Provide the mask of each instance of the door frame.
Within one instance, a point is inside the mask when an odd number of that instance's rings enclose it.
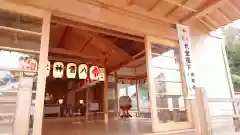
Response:
[[[26,15],[35,17],[43,19],[42,20],[42,31],[40,34],[41,38],[40,51],[35,51],[27,50],[12,48],[13,49],[9,48],[7,49],[16,51],[25,52],[32,52],[37,53],[39,54],[38,75],[37,83],[36,96],[36,100],[34,112],[34,116],[33,131],[32,135],[41,135],[43,115],[44,99],[45,90],[46,78],[46,67],[48,63],[48,55],[50,30],[51,12],[41,9],[33,7],[20,4],[18,4],[3,0],[0,0],[0,9],[3,9],[10,12],[14,12]]]
[[[181,54],[179,46],[179,43],[174,41],[169,40],[151,36],[145,36],[145,41],[146,61],[146,65],[148,80],[148,85],[150,98],[150,103],[152,122],[152,131],[155,132],[169,131],[176,130],[187,129],[194,128],[193,123],[192,116],[192,112],[190,102],[189,100],[186,100],[187,94],[186,84],[184,75],[183,62],[182,64]],[[187,109],[187,114],[188,120],[187,122],[165,123],[160,123],[158,119],[156,108],[157,108],[156,103],[156,94],[155,90],[154,79],[150,77],[152,73],[152,62],[151,64],[152,58],[152,53],[151,46],[152,44],[156,44],[162,46],[167,46],[172,48],[179,49],[180,54],[179,59],[180,57],[180,72],[182,84],[182,88],[185,101],[185,105]]]

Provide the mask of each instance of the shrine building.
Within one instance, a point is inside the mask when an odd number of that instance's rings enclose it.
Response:
[[[218,29],[229,23],[240,19],[240,0],[117,0],[0,0],[0,135],[104,135],[184,135],[233,135],[237,133],[239,117],[239,108],[233,87],[223,37],[216,34]],[[120,97],[127,100],[125,105],[120,104]],[[126,110],[127,116],[123,115]]]

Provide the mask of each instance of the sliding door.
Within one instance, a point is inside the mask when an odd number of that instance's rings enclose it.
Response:
[[[164,42],[160,39],[152,37],[146,37],[146,53],[147,63],[148,83],[148,87],[150,95],[150,102],[152,118],[152,127],[154,132],[167,131],[183,129],[191,128],[193,127],[190,118],[188,105],[188,101],[186,99],[186,90],[183,86],[182,75],[181,65],[180,61],[179,50],[177,43],[167,44],[170,42]]]
[[[47,63],[49,38],[50,20],[50,13],[45,11],[30,7],[16,4],[0,0],[0,5],[0,134],[26,135],[30,134],[39,135],[41,134],[42,119],[46,76],[45,72]]]

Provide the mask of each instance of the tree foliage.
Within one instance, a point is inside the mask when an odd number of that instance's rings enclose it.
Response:
[[[225,39],[225,49],[227,54],[228,60],[229,65],[231,74],[232,80],[234,86],[234,90],[238,92],[240,92],[240,28],[236,26],[232,25],[226,25],[228,26],[224,27],[223,32]]]

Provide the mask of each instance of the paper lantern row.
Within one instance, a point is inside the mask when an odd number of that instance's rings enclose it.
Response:
[[[100,68],[97,66],[91,66],[89,69],[89,77],[91,80],[98,81],[104,81],[105,77],[105,70],[104,68]],[[57,62],[53,63],[53,77],[56,78],[62,78],[64,73],[64,64],[61,62]],[[77,65],[74,63],[68,63],[66,68],[66,72],[67,78],[73,79],[76,78],[77,72]],[[87,79],[88,75],[88,66],[85,64],[82,64],[78,65],[78,75],[79,79]],[[49,62],[48,61],[47,70],[47,76],[49,76],[51,67],[51,63]]]

